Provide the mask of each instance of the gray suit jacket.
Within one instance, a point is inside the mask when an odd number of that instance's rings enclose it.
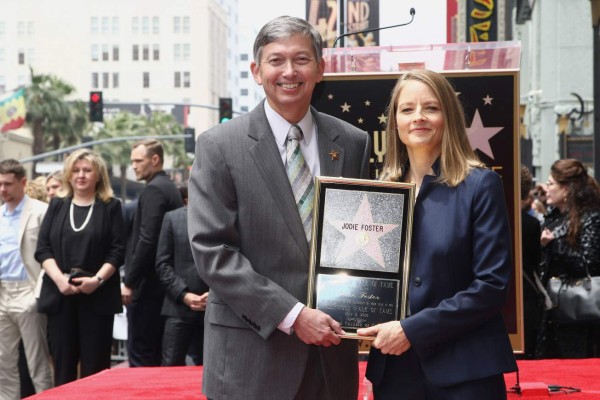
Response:
[[[292,399],[297,392],[304,373],[310,347],[299,340],[294,334],[288,335],[276,328],[298,301],[306,304],[309,258],[309,248],[278,148],[261,103],[252,112],[210,129],[198,137],[195,162],[191,174],[189,189],[189,233],[196,266],[201,277],[211,287],[205,323],[203,391],[211,399]],[[318,132],[318,146],[322,175],[367,178],[370,153],[370,139],[366,133],[342,121],[312,109]],[[326,383],[333,399],[357,399],[357,346],[355,341],[344,339],[340,345],[319,349]],[[334,160],[327,154],[333,150],[339,153],[339,159]]]

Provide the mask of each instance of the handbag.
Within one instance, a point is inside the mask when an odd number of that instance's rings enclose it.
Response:
[[[570,324],[600,322],[600,276],[591,277],[587,271],[587,276],[583,278],[577,278],[555,277],[550,278],[547,284],[546,290],[553,304],[552,313],[552,320],[559,323]]]

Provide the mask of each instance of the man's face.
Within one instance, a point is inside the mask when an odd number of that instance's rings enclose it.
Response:
[[[16,178],[14,173],[9,173],[7,174],[0,174],[0,198],[3,202],[12,204],[16,205],[23,199],[25,191],[26,179],[25,177],[18,179]]]
[[[57,195],[57,193],[62,187],[62,183],[54,178],[50,178],[47,182],[45,187],[46,187],[47,196],[49,200],[53,198]]]
[[[272,108],[291,123],[297,123],[307,112],[315,85],[322,80],[324,69],[324,61],[317,62],[313,49],[311,39],[301,35],[294,35],[289,38],[271,43],[263,47],[260,62],[251,62],[251,68],[255,81],[264,87],[265,94]]]
[[[132,150],[131,155],[131,161],[133,169],[136,175],[136,179],[140,181],[144,180],[147,181],[155,174],[155,170],[158,160],[158,155],[148,156],[147,153],[146,146],[140,145]]]

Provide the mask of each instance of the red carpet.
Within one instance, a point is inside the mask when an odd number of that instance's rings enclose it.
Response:
[[[200,393],[202,374],[202,367],[157,367],[155,368],[115,368],[44,392],[27,399],[34,400],[106,400],[110,399],[171,400],[203,400],[207,398]],[[600,359],[586,359],[584,360],[552,360],[518,361],[522,394],[509,393],[509,400],[524,398],[532,400],[554,398],[600,400]],[[566,394],[559,392],[546,393],[542,389],[543,395],[533,396],[535,389],[529,387],[536,382],[541,383],[544,389],[550,385],[578,387],[582,392]],[[363,400],[363,380],[366,363],[360,362],[360,394],[359,399]],[[516,380],[516,373],[506,374],[507,388],[514,387]]]

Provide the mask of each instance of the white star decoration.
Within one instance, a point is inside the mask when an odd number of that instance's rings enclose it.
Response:
[[[363,118],[358,118],[357,122],[360,124],[363,124],[364,120]]]
[[[327,96],[329,100],[332,100],[334,96],[333,94],[330,94]]]
[[[370,106],[371,102],[368,100],[367,100],[364,102],[365,106]]]
[[[386,117],[383,113],[377,118],[379,119],[379,123],[384,124],[388,123],[387,122],[387,115]]]
[[[360,205],[354,217],[353,221],[343,221],[339,220],[329,221],[337,230],[345,236],[345,240],[341,247],[336,260],[337,264],[351,256],[358,251],[361,250],[377,262],[378,265],[385,269],[383,256],[379,242],[379,238],[397,228],[399,224],[386,224],[373,222],[372,214],[368,198],[366,194],[364,194]],[[342,227],[350,222],[360,226],[367,225],[377,225],[382,228],[380,232],[372,231],[366,232],[362,230],[345,229]]]
[[[487,97],[482,98],[483,102],[484,100],[484,105],[492,105],[492,100],[495,98],[491,98],[488,93],[486,96]]]
[[[344,104],[340,106],[342,108],[342,112],[350,112],[350,109],[351,105],[347,104],[347,102],[344,103]]]
[[[473,150],[479,149],[481,151],[492,159],[494,159],[493,153],[489,141],[489,140],[505,127],[484,127],[478,110],[476,110],[471,126],[468,129],[468,137]]]

